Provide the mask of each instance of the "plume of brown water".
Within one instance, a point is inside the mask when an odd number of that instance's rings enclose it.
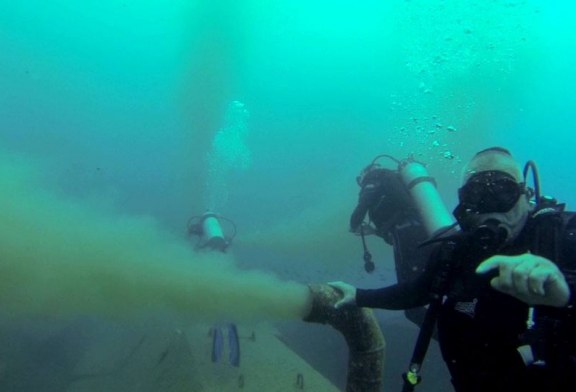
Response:
[[[80,314],[96,314],[117,318],[168,310],[193,320],[301,318],[305,314],[309,294],[307,287],[296,283],[282,281],[266,272],[238,270],[231,255],[195,252],[184,240],[161,229],[152,218],[131,216],[63,197],[42,187],[33,167],[13,157],[0,156],[0,177],[2,184],[0,195],[0,306],[11,314],[69,316]]]

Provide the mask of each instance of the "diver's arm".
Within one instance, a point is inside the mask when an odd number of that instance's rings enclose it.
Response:
[[[436,276],[438,267],[438,252],[441,247],[437,247],[432,253],[428,261],[427,266],[416,278],[400,283],[378,289],[357,289],[355,294],[356,304],[360,307],[365,307],[386,309],[393,310],[401,310],[413,308],[425,305],[430,302],[430,288]]]
[[[415,280],[377,289],[357,289],[355,297],[357,306],[361,307],[378,308],[393,310],[400,310],[412,308],[425,305],[429,302],[428,279],[427,274],[423,274]]]
[[[430,284],[431,273],[425,272],[415,280],[378,289],[357,289],[353,286],[347,283],[339,281],[335,282],[328,283],[342,293],[342,297],[335,305],[335,309],[347,305],[356,305],[360,307],[380,308],[392,310],[398,310],[411,308],[426,305],[429,301],[428,289]]]

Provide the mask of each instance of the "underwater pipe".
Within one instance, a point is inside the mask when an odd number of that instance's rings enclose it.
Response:
[[[307,316],[303,317],[304,321],[331,325],[342,334],[346,341],[349,349],[348,370],[346,392],[382,392],[382,377],[384,364],[385,342],[382,332],[372,310],[353,306],[346,306],[336,309],[334,305],[342,295],[334,288],[326,284],[314,284],[309,286],[312,298],[311,309]]]

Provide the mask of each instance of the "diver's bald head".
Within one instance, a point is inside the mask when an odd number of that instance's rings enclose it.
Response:
[[[522,182],[523,178],[522,171],[519,164],[514,159],[509,151],[500,147],[491,147],[477,153],[464,168],[462,174],[462,184],[464,184],[468,181],[470,177],[479,172],[496,170],[505,172],[513,176],[517,182]]]

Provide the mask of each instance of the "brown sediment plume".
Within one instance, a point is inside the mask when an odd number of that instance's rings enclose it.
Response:
[[[60,193],[47,189],[39,167],[24,157],[5,154],[0,149],[0,177],[3,185],[0,196],[0,309],[12,318],[35,316],[59,318],[74,318],[81,314],[131,320],[171,312],[186,322],[236,320],[300,319],[306,314],[310,293],[308,287],[299,283],[284,281],[268,272],[240,269],[231,254],[197,252],[180,237],[162,228],[153,217],[128,215],[100,200],[96,202],[69,198]]]
[[[376,318],[370,309],[354,307],[344,307],[337,309],[333,306],[340,298],[340,294],[331,286],[324,284],[314,284],[309,286],[312,297],[312,305],[309,314],[304,317],[304,321],[326,324],[330,325],[342,333],[347,343],[349,350],[348,370],[346,392],[381,392],[383,381],[382,377],[384,364],[385,346],[385,341]]]

